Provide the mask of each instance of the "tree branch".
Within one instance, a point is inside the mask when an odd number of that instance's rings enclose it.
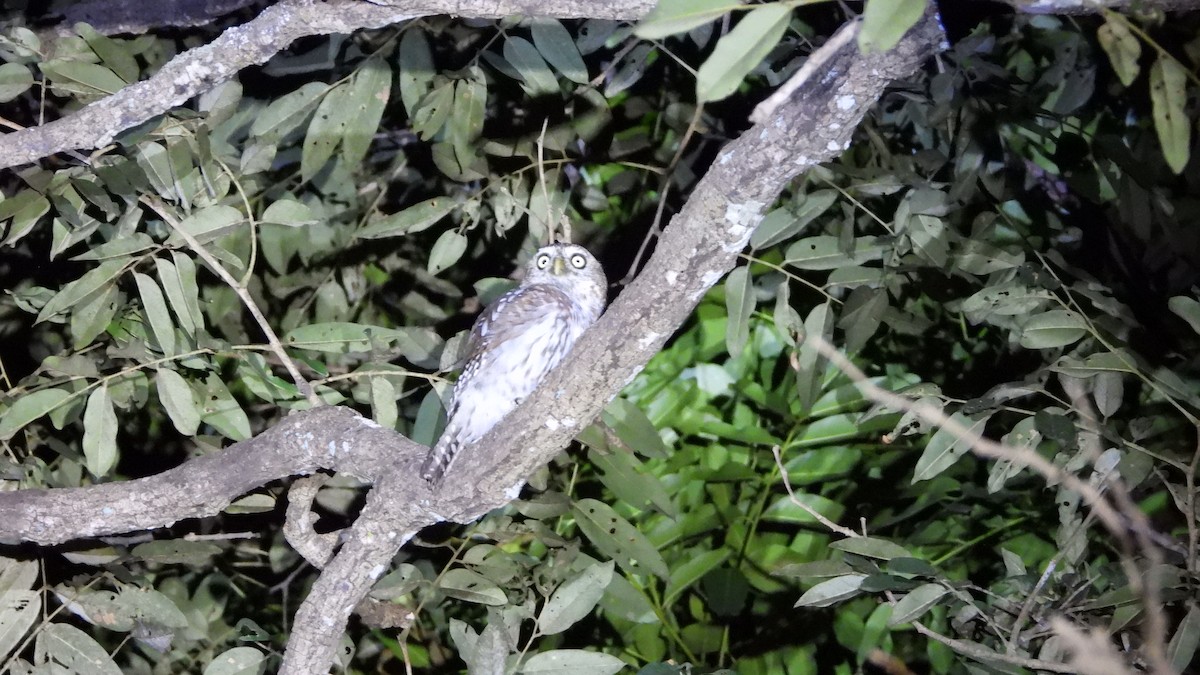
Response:
[[[214,41],[180,54],[149,79],[130,85],[63,118],[35,127],[7,134],[0,152],[0,169],[33,162],[56,153],[76,149],[92,149],[108,145],[116,135],[173,108],[227,80],[246,67],[263,63],[301,37],[337,33],[350,33],[363,28],[377,28],[422,16],[442,14],[467,14],[475,18],[499,18],[515,14],[531,16],[603,18],[633,20],[645,15],[653,5],[653,0],[497,0],[468,7],[458,0],[413,0],[390,6],[357,0],[282,0],[245,24],[228,29]]]
[[[429,498],[409,467],[399,468],[380,479],[350,531],[350,537],[326,567],[299,610],[280,673],[288,675],[326,671],[350,613],[404,542],[423,526],[442,520],[470,521],[516,497],[529,474],[552,458],[637,374],[695,308],[701,297],[732,268],[755,226],[786,185],[801,172],[847,147],[853,130],[892,80],[911,75],[942,43],[943,36],[933,15],[927,15],[892,51],[862,56],[850,40],[831,53],[819,54],[822,77],[810,78],[763,123],[753,126],[722,151],[681,212],[670,223],[645,269],[529,398],[480,441],[465,449],[437,492]]]
[[[173,469],[141,479],[78,488],[32,489],[0,493],[0,543],[27,541],[50,545],[78,539],[168,526],[183,519],[216,515],[242,494],[284,477],[325,469],[347,473],[371,482],[394,466],[408,466],[414,471],[427,449],[365,419],[349,409],[329,406],[292,415],[254,438],[234,444],[221,451],[193,459]]]

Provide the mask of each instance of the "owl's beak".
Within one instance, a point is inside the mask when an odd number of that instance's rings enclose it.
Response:
[[[551,271],[556,276],[562,276],[566,270],[566,261],[561,257],[556,257],[553,259]]]

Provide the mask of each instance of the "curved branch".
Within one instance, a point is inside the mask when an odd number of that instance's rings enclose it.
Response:
[[[345,472],[371,482],[395,465],[418,465],[427,449],[365,419],[348,409],[329,406],[292,415],[258,436],[185,463],[173,469],[141,479],[78,488],[34,489],[0,493],[0,543],[27,541],[50,545],[77,539],[163,527],[188,518],[217,515],[237,497],[280,478],[326,469]]]
[[[442,14],[466,14],[478,18],[499,18],[511,15],[636,19],[649,12],[654,0],[496,0],[467,8],[460,0],[423,0],[399,3],[395,7],[356,0],[321,2],[314,0],[283,0],[243,25],[230,28],[210,43],[190,50],[172,59],[149,79],[134,83],[61,119],[3,136],[4,142],[0,152],[0,169],[29,163],[59,152],[104,147],[118,134],[171,109],[233,77],[241,69],[265,62],[301,37],[337,33],[350,33],[362,28],[377,28],[422,16]]]

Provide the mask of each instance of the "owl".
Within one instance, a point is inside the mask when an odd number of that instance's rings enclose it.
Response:
[[[445,430],[429,452],[421,471],[422,477],[436,485],[448,469],[461,447],[479,439],[533,391],[546,374],[562,360],[580,336],[602,313],[606,303],[607,279],[599,262],[582,246],[559,243],[540,248],[527,264],[525,277],[517,287],[502,296],[486,309],[473,326],[470,334],[465,365],[452,393]]]

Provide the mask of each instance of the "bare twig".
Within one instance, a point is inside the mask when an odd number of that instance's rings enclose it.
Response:
[[[783,463],[779,446],[775,445],[772,449],[776,464],[781,473],[781,478],[789,497],[790,501],[799,507],[830,530],[838,533],[848,538],[854,538],[863,536],[851,529],[836,524],[808,505],[799,500],[796,496],[791,485],[787,470]]]

